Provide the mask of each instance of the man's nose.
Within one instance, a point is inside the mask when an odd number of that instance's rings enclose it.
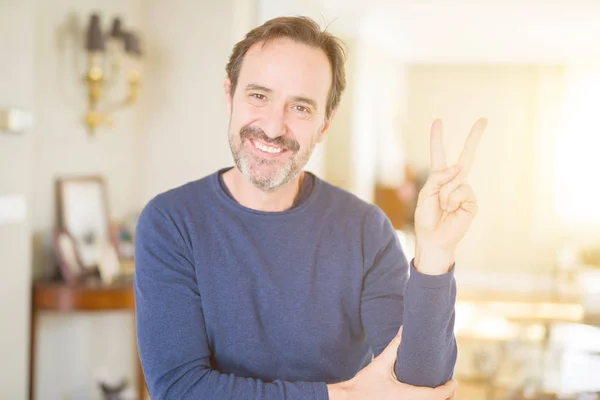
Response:
[[[266,115],[264,127],[264,131],[269,138],[274,139],[278,137],[286,135],[285,113],[285,109],[282,107],[273,107],[273,108],[268,115]]]

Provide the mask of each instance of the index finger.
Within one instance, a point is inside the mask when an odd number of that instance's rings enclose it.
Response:
[[[435,119],[433,123],[431,128],[430,139],[430,150],[431,166],[432,170],[442,170],[446,168],[446,159],[443,141],[442,130],[443,130],[442,121],[439,119]]]
[[[461,167],[461,172],[466,174],[470,172],[475,160],[476,150],[479,142],[487,124],[487,119],[481,118],[476,121],[471,130],[467,138],[463,149],[460,156],[457,164]]]

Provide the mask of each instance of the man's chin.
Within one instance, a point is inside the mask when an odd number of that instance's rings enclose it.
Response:
[[[274,175],[254,174],[250,173],[247,177],[248,177],[250,182],[256,187],[264,191],[273,191],[282,186],[285,183],[278,177]]]
[[[242,171],[244,176],[256,187],[264,191],[273,191],[284,185],[292,179],[289,179],[289,174],[284,174],[281,168],[266,168],[264,167],[252,168],[246,171]]]

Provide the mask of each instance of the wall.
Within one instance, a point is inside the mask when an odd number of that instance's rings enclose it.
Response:
[[[407,122],[404,128],[407,161],[422,168],[429,168],[429,128],[433,119],[438,117],[444,119],[444,132],[448,163],[456,162],[471,126],[477,117],[484,116],[489,118],[488,127],[480,144],[471,180],[480,204],[480,211],[471,229],[459,247],[457,258],[464,268],[480,268],[498,271],[513,270],[547,270],[552,267],[551,237],[540,234],[540,226],[550,227],[550,213],[542,219],[538,210],[547,210],[551,198],[545,198],[548,178],[542,163],[547,157],[537,151],[546,147],[553,136],[552,125],[557,123],[547,117],[558,114],[558,104],[546,96],[559,94],[561,76],[559,67],[411,66],[407,72]]]
[[[398,122],[403,114],[402,102],[402,65],[400,61],[379,45],[367,40],[361,35],[358,40],[353,57],[355,61],[353,81],[353,105],[351,129],[349,133],[352,142],[350,150],[353,169],[351,190],[365,201],[373,201],[374,187],[377,182],[395,186],[403,179],[402,161],[402,147],[398,139],[399,133],[396,129]]]
[[[33,143],[34,133],[15,134],[0,133],[0,196],[18,196],[25,199],[27,206],[27,215],[25,219],[4,223],[0,221],[0,320],[3,328],[0,337],[0,388],[2,388],[2,398],[13,399],[25,399],[27,394],[29,312],[30,306],[29,292],[31,277],[31,208]],[[33,18],[33,0],[5,0],[0,2],[0,86],[0,108],[11,107],[21,107],[32,111],[34,104],[33,66],[34,32],[31,22]]]
[[[143,167],[143,197],[144,203],[158,193],[189,181],[198,179],[223,167],[233,165],[227,139],[227,119],[223,87],[226,63],[234,42],[233,35],[239,36],[243,26],[248,25],[250,20],[241,13],[245,8],[232,8],[232,1],[208,2],[147,0],[144,17],[146,26],[148,49],[145,92],[143,101],[144,115],[142,126],[146,139],[143,149],[146,155]]]
[[[352,151],[353,139],[352,134],[355,115],[354,101],[356,86],[356,66],[357,62],[356,41],[354,38],[344,38],[347,45],[347,54],[348,58],[345,65],[346,71],[346,88],[342,95],[336,114],[328,132],[325,141],[321,143],[322,151],[322,177],[331,183],[347,190],[351,190],[354,184],[354,174],[355,168],[352,161]]]

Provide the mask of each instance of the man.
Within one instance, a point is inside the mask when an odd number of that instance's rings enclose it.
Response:
[[[432,174],[422,190],[415,214],[417,243],[415,260],[409,268],[390,222],[379,209],[303,170],[315,145],[323,139],[334,115],[345,85],[344,52],[338,40],[307,18],[276,18],[249,32],[234,48],[226,69],[225,92],[230,121],[229,142],[236,165],[154,197],[142,212],[137,229],[135,287],[139,352],[149,392],[153,399],[444,399],[453,397],[456,385],[451,379],[457,352],[453,333],[456,286],[453,279],[454,249],[466,232],[476,212],[475,198],[466,180],[485,121],[476,122],[457,165],[446,167],[439,120],[432,125]]]

